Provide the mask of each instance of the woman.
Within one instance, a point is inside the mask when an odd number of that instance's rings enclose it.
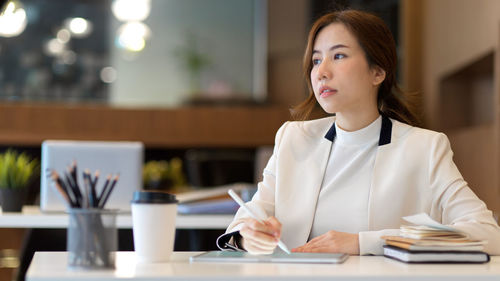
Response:
[[[383,254],[381,235],[398,235],[403,216],[425,212],[437,221],[469,233],[472,238],[489,240],[484,250],[491,254],[500,254],[500,230],[487,207],[469,188],[454,164],[448,138],[443,134],[415,127],[417,120],[403,94],[396,85],[396,49],[391,33],[380,18],[361,11],[347,10],[328,14],[317,20],[310,31],[304,61],[304,66],[310,93],[308,99],[294,110],[305,119],[317,102],[327,112],[336,116],[316,120],[287,122],[278,130],[273,154],[264,171],[264,178],[251,202],[247,203],[251,208],[265,213],[268,218],[263,224],[249,217],[244,210],[240,209],[224,235],[217,240],[220,248],[242,248],[253,254],[272,253],[280,239],[295,252],[342,252],[352,254]]]

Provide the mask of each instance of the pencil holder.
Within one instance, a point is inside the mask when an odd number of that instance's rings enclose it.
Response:
[[[115,262],[115,253],[117,249],[117,233],[116,222],[117,210],[89,209],[73,208],[69,210],[69,223],[67,235],[68,267],[75,269],[89,269],[114,268]]]

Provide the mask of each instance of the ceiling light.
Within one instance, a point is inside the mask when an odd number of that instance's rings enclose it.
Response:
[[[151,0],[115,0],[112,4],[112,11],[116,18],[121,21],[143,21],[149,16],[151,8]]]
[[[7,4],[3,14],[0,15],[0,36],[7,37],[12,37],[20,35],[25,29],[27,24],[27,20],[26,13],[22,5],[19,1],[12,1]]]

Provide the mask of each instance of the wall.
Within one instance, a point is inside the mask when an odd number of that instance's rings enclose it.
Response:
[[[478,196],[486,202],[489,208],[500,212],[500,198],[498,169],[500,168],[499,161],[499,145],[498,89],[499,79],[490,71],[489,77],[490,84],[483,84],[483,81],[473,81],[468,77],[459,82],[473,90],[478,82],[483,85],[482,89],[488,89],[492,102],[486,110],[491,110],[495,120],[472,126],[464,126],[458,129],[444,127],[442,120],[451,116],[443,114],[443,95],[439,92],[442,86],[442,79],[462,70],[497,50],[500,31],[500,1],[492,0],[408,0],[409,6],[415,5],[422,11],[421,18],[416,20],[417,24],[421,22],[420,32],[421,42],[414,42],[421,51],[416,53],[419,57],[413,56],[412,60],[418,62],[413,70],[411,65],[407,66],[409,76],[411,81],[419,83],[423,94],[426,126],[430,128],[444,131],[448,136],[455,154],[454,159],[465,179]],[[456,114],[471,114],[470,110]],[[409,28],[418,34],[420,28],[415,29]]]
[[[423,5],[423,31],[425,38],[423,42],[423,90],[428,117],[428,123],[430,127],[437,127],[437,118],[440,118],[437,108],[439,102],[437,93],[439,89],[438,79],[443,76],[483,56],[495,48],[498,43],[498,31],[500,27],[500,1],[494,0],[424,0]]]
[[[309,1],[305,0],[269,0],[268,5],[269,9],[268,18],[269,27],[268,32],[268,65],[269,73],[268,80],[269,98],[270,102],[282,104],[288,106],[296,104],[306,97],[306,88],[302,71],[302,57],[306,46],[307,34],[310,26],[309,19]]]
[[[164,1],[158,0],[153,2],[153,9],[150,16],[145,22],[152,29],[152,37],[143,51],[134,56],[114,47],[116,43],[114,37],[110,37],[112,56],[112,65],[118,69],[118,78],[111,86],[111,100],[113,105],[138,106],[176,106],[190,96],[190,81],[181,61],[172,56],[180,46],[195,47],[186,42],[189,34],[195,35],[199,45],[204,48],[205,55],[217,63],[202,72],[201,87],[215,95],[222,85],[227,92],[245,94],[252,90],[252,68],[248,66],[253,64],[253,19],[251,13],[243,15],[234,11],[253,9],[254,1],[237,1],[228,7],[227,0],[197,1]],[[305,46],[309,17],[309,0],[268,0],[267,22],[268,32],[267,40],[268,62],[268,97],[270,102],[288,105],[298,103],[305,96],[305,88],[302,73],[302,57]],[[120,22],[113,18],[111,33],[118,29]],[[210,9],[213,4],[222,7],[216,10]],[[210,26],[199,23],[212,22]],[[209,8],[212,13],[205,13]]]

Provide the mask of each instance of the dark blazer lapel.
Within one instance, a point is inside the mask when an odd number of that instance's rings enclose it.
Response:
[[[282,157],[280,165],[289,165],[293,162],[295,172],[291,174],[281,174],[277,176],[280,178],[280,188],[286,189],[286,192],[278,192],[279,198],[275,199],[281,203],[276,206],[276,215],[282,222],[283,228],[282,230],[284,242],[290,247],[297,247],[307,243],[314,218],[317,202],[331,149],[332,143],[323,137],[332,122],[324,121],[326,123],[305,127],[303,137],[298,137],[294,134],[294,141],[290,140],[293,144],[287,147],[287,152]]]

